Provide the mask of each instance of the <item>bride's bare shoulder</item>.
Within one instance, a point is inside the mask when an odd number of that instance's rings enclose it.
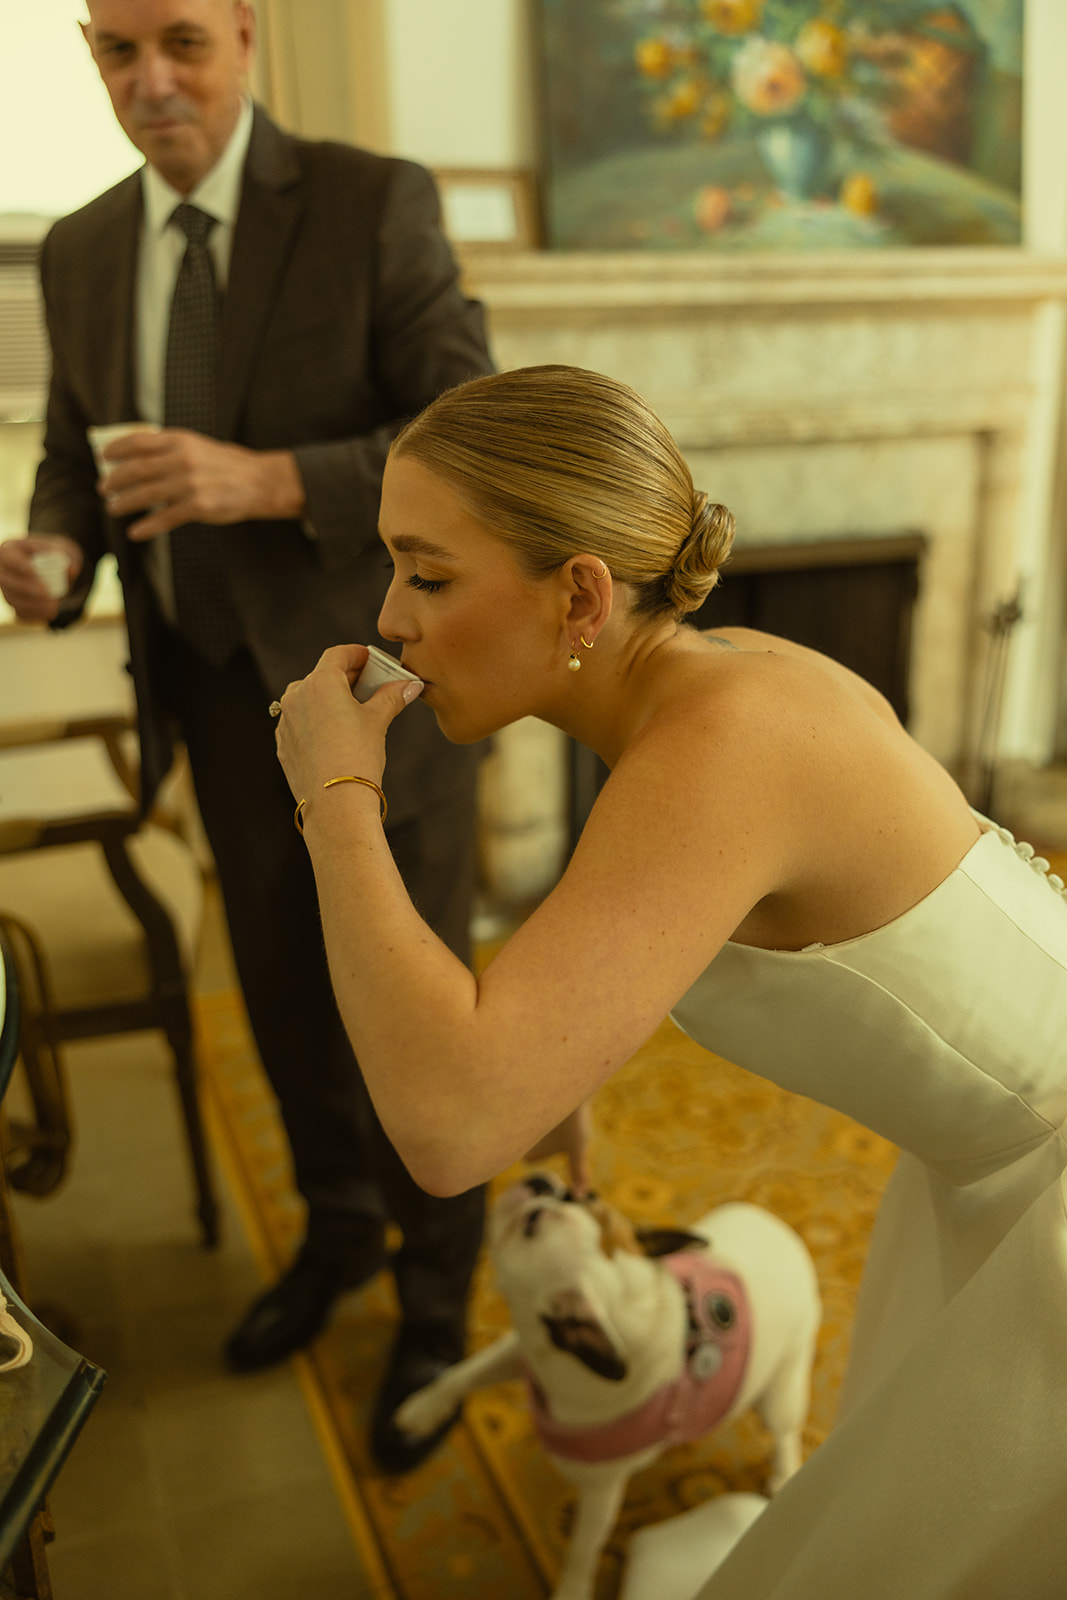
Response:
[[[889,701],[860,675],[821,652],[770,633],[738,626],[726,626],[705,632],[702,636],[708,643],[750,656],[771,656],[782,662],[797,662],[821,675],[829,688],[831,683],[860,697],[870,709],[889,724],[899,726],[899,720]]]

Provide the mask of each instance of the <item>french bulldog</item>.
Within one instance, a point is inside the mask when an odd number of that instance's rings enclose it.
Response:
[[[521,1376],[526,1378],[534,1421],[545,1448],[578,1493],[574,1528],[553,1600],[592,1600],[598,1558],[620,1509],[628,1479],[673,1443],[695,1439],[754,1406],[775,1439],[768,1489],[773,1494],[802,1464],[801,1433],[810,1404],[810,1376],[821,1310],[814,1265],[799,1235],[767,1210],[743,1202],[720,1205],[687,1230],[635,1229],[616,1209],[595,1197],[579,1198],[552,1174],[535,1173],[504,1191],[491,1211],[487,1246],[514,1328],[495,1343],[449,1369],[406,1401],[396,1415],[399,1425],[417,1437],[431,1433],[475,1388]]]

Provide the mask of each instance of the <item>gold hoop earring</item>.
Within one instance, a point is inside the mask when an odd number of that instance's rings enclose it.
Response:
[[[601,581],[608,576],[608,570],[605,564],[602,561],[602,571],[596,575]]]
[[[570,672],[575,673],[581,670],[581,661],[575,650],[572,648],[567,665]]]
[[[588,649],[592,649],[595,641],[591,642],[584,640],[584,634],[580,634],[580,641],[583,646]]]

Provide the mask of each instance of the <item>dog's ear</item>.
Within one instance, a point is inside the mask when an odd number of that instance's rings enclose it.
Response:
[[[599,1198],[594,1198],[587,1203],[587,1208],[601,1229],[601,1241],[604,1252],[610,1259],[619,1251],[640,1255],[642,1251],[631,1222],[614,1207]]]
[[[710,1241],[704,1236],[682,1229],[639,1227],[635,1231],[637,1241],[646,1256],[653,1258],[676,1253],[689,1249],[707,1249]]]
[[[627,1375],[628,1367],[595,1313],[589,1300],[577,1290],[555,1295],[548,1312],[541,1314],[552,1344],[558,1349],[574,1356],[596,1374],[610,1381],[622,1381]]]

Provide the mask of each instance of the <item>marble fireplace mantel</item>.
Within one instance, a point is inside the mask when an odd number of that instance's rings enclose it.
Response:
[[[864,305],[909,300],[918,302],[1057,298],[1064,294],[1067,260],[1006,248],[955,248],[821,252],[802,255],[779,253],[717,255],[688,252],[510,252],[467,249],[466,266],[471,281],[491,298],[492,305],[506,311],[593,307],[784,305],[790,307],[853,303]]]
[[[841,538],[885,538],[905,528],[923,532],[927,543],[913,628],[912,731],[940,760],[961,773],[977,752],[989,642],[987,618],[1022,585],[1024,617],[1012,640],[999,753],[1040,763],[1051,755],[1060,700],[1063,572],[1055,529],[1064,509],[1060,478],[1067,260],[1004,249],[941,249],[783,255],[472,253],[464,261],[468,287],[486,304],[496,360],[503,367],[558,361],[598,369],[631,384],[655,406],[688,456],[697,482],[738,514],[738,547]],[[547,735],[522,728],[501,740],[487,783],[487,817],[498,820],[502,854],[522,881],[525,861],[534,877],[559,847],[560,759]]]
[[[1035,392],[1034,321],[1067,302],[1067,261],[998,250],[940,250],[717,258],[684,254],[555,254],[546,252],[476,257],[468,262],[469,281],[488,307],[495,349],[502,365],[602,354],[615,357],[609,370],[641,387],[687,446],[770,440],[810,440],[912,432],[933,424],[963,432],[1026,428],[1034,418]]]

